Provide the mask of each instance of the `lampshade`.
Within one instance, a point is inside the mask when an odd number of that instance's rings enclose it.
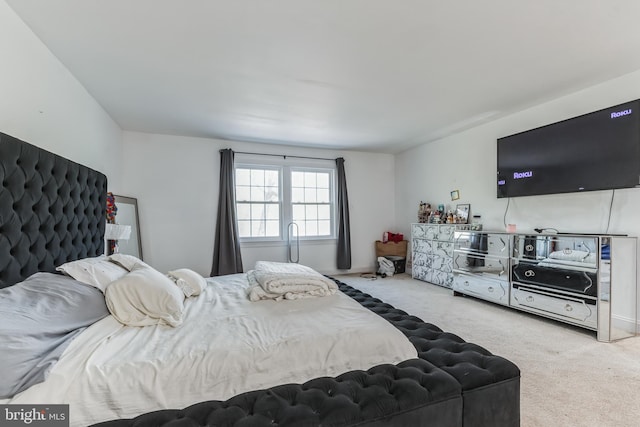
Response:
[[[127,240],[130,238],[131,230],[131,225],[122,225],[118,224],[106,223],[105,238],[107,240]]]

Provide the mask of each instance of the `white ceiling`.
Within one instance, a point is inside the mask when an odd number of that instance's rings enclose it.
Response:
[[[5,0],[124,130],[328,148],[395,153],[580,89],[640,69],[640,0],[457,0],[91,0]]]

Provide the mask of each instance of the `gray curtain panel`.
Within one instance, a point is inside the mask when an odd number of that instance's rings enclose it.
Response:
[[[230,149],[220,150],[221,161],[220,170],[220,183],[218,208],[215,237],[213,261],[211,276],[218,276],[243,272],[238,230],[236,218],[235,193],[234,152]]]
[[[344,166],[344,158],[336,158],[337,172],[337,185],[338,231],[337,262],[337,269],[351,269],[351,252],[350,225],[347,188]]]

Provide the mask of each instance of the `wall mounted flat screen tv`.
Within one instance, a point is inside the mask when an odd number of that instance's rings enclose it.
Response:
[[[497,198],[627,188],[640,186],[640,99],[601,110],[517,134],[497,139]]]

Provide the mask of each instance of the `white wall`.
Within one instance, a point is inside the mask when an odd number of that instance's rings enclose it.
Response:
[[[515,223],[518,231],[528,232],[536,228],[552,227],[564,232],[604,233],[607,229],[612,191],[605,191],[512,198],[506,211],[508,200],[496,198],[496,142],[498,138],[640,98],[640,75],[639,71],[535,107],[420,147],[407,151],[396,156],[396,228],[408,233],[410,223],[417,221],[418,203],[422,200],[435,204],[444,203],[452,207],[457,203],[470,203],[472,214],[481,214],[485,229],[504,230],[504,223]],[[608,232],[640,237],[640,223],[637,219],[640,208],[640,188],[616,190]],[[455,202],[450,201],[450,191],[459,188],[461,199]]]
[[[352,271],[372,271],[375,262],[374,241],[380,238],[383,231],[390,230],[395,222],[393,201],[394,159],[392,155],[298,148],[210,139],[128,132],[124,132],[123,195],[137,198],[144,260],[162,272],[181,267],[191,268],[204,275],[209,275],[212,262],[219,180],[220,149],[229,148],[238,151],[332,158],[344,156],[350,204],[352,251]],[[322,272],[331,274],[336,272],[336,255],[335,242],[301,243],[300,262],[309,265]],[[285,261],[286,249],[284,245],[253,244],[242,247],[244,271],[251,269],[256,260]]]
[[[0,51],[2,55],[0,70],[0,131],[105,173],[109,180],[109,188],[117,191],[121,185],[120,167],[122,131],[119,127],[76,79],[34,34],[4,1],[0,0]]]

